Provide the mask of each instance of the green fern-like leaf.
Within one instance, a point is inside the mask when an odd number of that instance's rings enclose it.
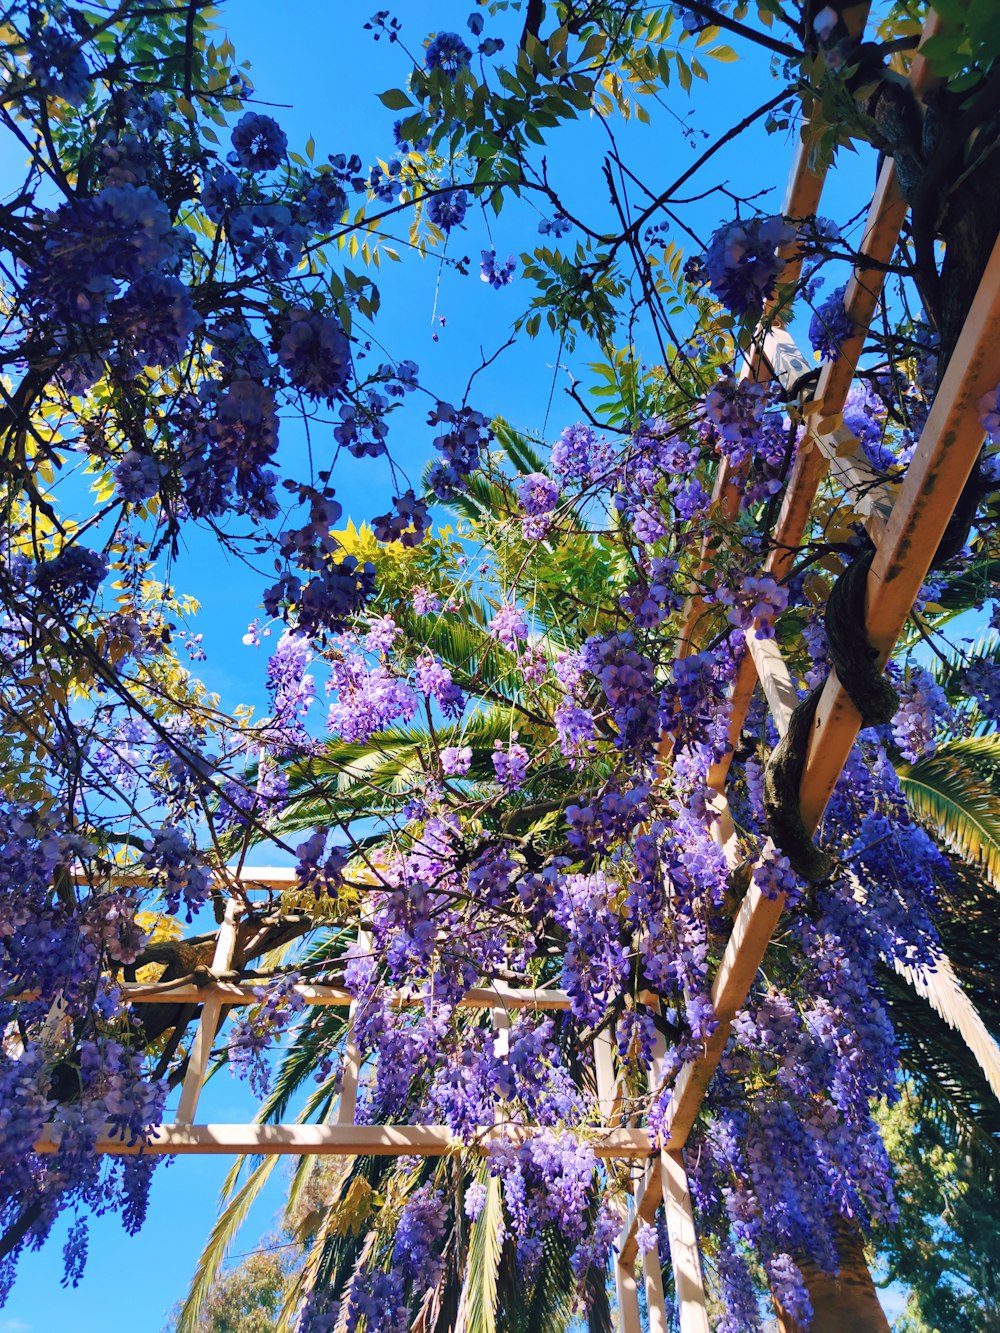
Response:
[[[491,1176],[486,1179],[487,1195],[482,1210],[472,1226],[469,1251],[462,1302],[465,1309],[467,1333],[497,1333],[497,1280],[502,1247],[501,1233],[502,1219],[502,1206],[500,1180]]]
[[[901,787],[915,815],[952,851],[971,863],[981,866],[993,885],[1000,887],[1000,797],[993,786],[979,778],[968,760],[973,752],[968,742],[954,742],[930,756],[898,769]]]

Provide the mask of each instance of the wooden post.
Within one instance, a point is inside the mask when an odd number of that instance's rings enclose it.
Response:
[[[662,1266],[658,1246],[643,1256],[643,1270],[649,1318],[649,1333],[670,1333],[662,1275]]]
[[[593,1048],[598,1105],[602,1125],[610,1124],[620,1113],[623,1098],[621,1084],[615,1072],[614,1061],[614,1039],[611,1031],[605,1029],[594,1039]]]
[[[352,1000],[349,1009],[341,1083],[341,1090],[337,1113],[337,1123],[353,1125],[355,1120],[361,1061],[354,1033],[354,1029],[358,1008],[357,1000]],[[360,949],[372,950],[372,935],[359,927],[358,934],[358,945]]]
[[[618,1262],[615,1266],[617,1300],[619,1315],[620,1333],[642,1333],[638,1295],[638,1288],[633,1264],[625,1264]]]
[[[709,1333],[702,1269],[689,1187],[681,1153],[663,1150],[660,1156],[660,1168],[663,1174],[663,1191],[671,1258],[681,1333]]]
[[[214,992],[206,998],[190,1053],[175,1121],[176,1125],[192,1125],[206,1074],[211,1051],[217,1032],[221,1015],[222,1001]],[[219,929],[211,970],[218,976],[230,970],[237,940],[236,924],[240,909],[235,899],[229,898],[226,904],[224,919]]]

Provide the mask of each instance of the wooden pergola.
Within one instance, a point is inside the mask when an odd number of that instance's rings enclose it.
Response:
[[[782,579],[806,530],[820,485],[830,477],[864,525],[876,549],[867,582],[865,627],[883,668],[895,645],[984,440],[976,402],[1000,381],[1000,243],[990,258],[958,344],[895,498],[869,464],[841,416],[906,212],[892,160],[885,160],[868,214],[857,264],[844,298],[856,330],[835,362],[825,362],[810,399],[801,403],[807,424],[785,494],[764,573]],[[681,1333],[708,1333],[704,1285],[683,1151],[728,1039],[783,911],[783,897],[766,898],[752,881],[738,911],[711,991],[718,1025],[699,1056],[684,1065],[673,1086],[666,1137],[655,1138],[641,1125],[623,1126],[623,1096],[609,1032],[595,1041],[594,1057],[603,1127],[585,1132],[597,1157],[632,1161],[632,1199],[615,1266],[621,1333],[640,1333],[637,1228],[665,1208]],[[198,1124],[198,1104],[224,1007],[259,1004],[266,981],[231,980],[241,906],[231,897],[218,934],[208,984],[130,984],[123,989],[134,1002],[201,1005],[201,1012],[174,1122],[156,1127],[148,1144],[132,1146],[109,1132],[98,1141],[97,1151],[111,1153],[195,1154],[440,1156],[468,1149],[446,1127],[430,1125],[361,1126],[354,1124],[360,1063],[348,1024],[347,1053],[336,1124]],[[832,670],[816,713],[800,788],[801,818],[814,834],[860,729],[861,718]],[[779,734],[783,736],[799,696],[775,640],[759,640],[751,626],[732,695],[731,738],[737,740],[755,688],[759,682]],[[755,380],[778,379],[790,393],[815,366],[801,354],[773,311],[766,312],[744,373]],[[504,1053],[512,1011],[570,1009],[569,997],[561,991],[493,986],[468,990],[461,1005],[491,1011],[498,1052]],[[825,180],[810,169],[805,148],[798,148],[782,210],[790,218],[816,214]],[[709,774],[717,808],[716,835],[733,867],[740,859],[726,797],[728,760],[721,760]],[[659,1257],[654,1253],[642,1266],[651,1333],[666,1333],[668,1325]],[[712,501],[729,518],[739,510],[742,477],[723,464],[716,479]],[[295,884],[294,871],[247,868],[240,873],[241,889],[279,891]],[[338,987],[301,984],[296,989],[308,1005],[353,1006],[352,994]],[[701,606],[695,601],[687,609],[682,652],[696,651]],[[523,1139],[541,1130],[497,1125],[478,1141],[483,1153],[497,1137]],[[915,93],[930,87],[929,68],[917,52],[908,75]],[[35,1146],[43,1153],[58,1148],[59,1128],[53,1124]],[[868,6],[862,3],[847,14],[861,33]],[[792,256],[778,281],[785,286],[799,276]],[[649,1086],[656,1089],[663,1074],[654,1060]],[[422,1001],[417,992],[397,995],[400,1005]],[[924,40],[937,29],[933,12],[924,30]]]

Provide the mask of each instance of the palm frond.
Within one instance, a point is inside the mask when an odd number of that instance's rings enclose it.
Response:
[[[903,1069],[914,1081],[930,1116],[948,1128],[955,1142],[961,1144],[979,1178],[1000,1181],[1000,1105],[979,1063],[963,1036],[926,1003],[903,978],[888,970],[881,977],[883,994],[891,1015]]]
[[[488,1176],[486,1180],[487,1193],[484,1205],[472,1227],[458,1322],[469,1333],[497,1333],[497,1279],[502,1247],[502,1221],[503,1215],[500,1182],[496,1176]]]
[[[502,416],[494,419],[492,425],[496,440],[512,463],[521,471],[527,473],[545,471],[545,462],[526,436],[516,430]]]
[[[939,954],[933,969],[913,968],[895,959],[895,970],[934,1010],[953,1029],[959,1033],[980,1067],[991,1089],[1000,1104],[1000,1047],[969,997],[962,988],[956,976],[950,960],[945,954]]]
[[[912,764],[902,765],[897,770],[902,789],[913,812],[949,849],[972,864],[980,866],[994,886],[1000,887],[1000,798],[993,785],[980,779],[969,761],[976,752],[974,739],[970,741],[955,742]],[[981,747],[985,752],[987,738],[981,738]]]
[[[979,609],[991,594],[991,588],[1000,577],[1000,560],[986,555],[982,555],[966,563],[958,574],[948,577],[937,599],[948,614],[948,618],[966,611]]]
[[[422,643],[449,668],[456,683],[473,696],[486,697],[500,695],[504,700],[516,701],[523,690],[513,656],[490,637],[486,629],[491,617],[487,608],[469,598],[459,614],[419,618],[408,612],[397,613],[397,620],[418,643]]]
[[[509,1239],[504,1243],[498,1279],[498,1325],[506,1333],[566,1333],[574,1313],[575,1278],[570,1263],[570,1247],[556,1228],[548,1227],[544,1233],[542,1254],[528,1283],[517,1257],[515,1244]]]

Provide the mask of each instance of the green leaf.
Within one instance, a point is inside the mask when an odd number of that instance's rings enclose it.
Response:
[[[994,885],[1000,887],[1000,798],[993,785],[983,782],[963,759],[959,741],[911,765],[902,765],[898,770],[901,787],[914,813],[951,850],[972,864],[980,865]]]
[[[466,1333],[497,1333],[497,1280],[502,1246],[501,1235],[503,1212],[499,1178],[492,1176],[486,1176],[487,1195],[481,1212],[472,1226],[468,1261],[462,1302],[466,1309]],[[481,1169],[481,1177],[486,1175],[485,1169]]]
[[[414,104],[408,96],[400,89],[391,89],[378,95],[379,101],[390,110],[399,111],[411,108]]]

